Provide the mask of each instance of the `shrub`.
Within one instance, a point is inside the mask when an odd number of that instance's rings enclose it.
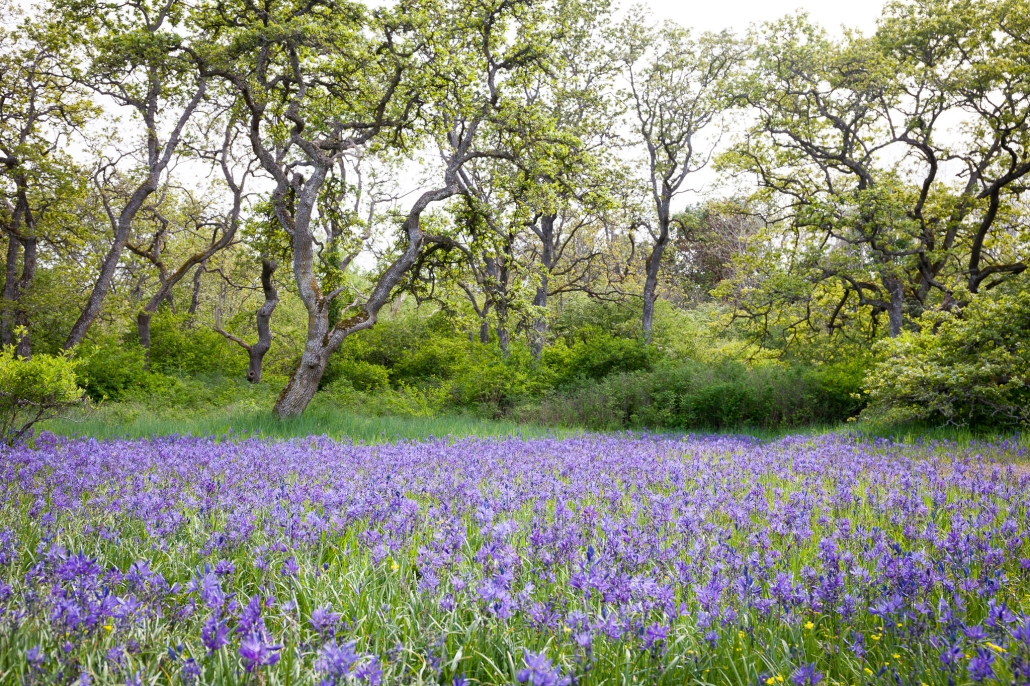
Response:
[[[390,374],[388,369],[380,365],[358,359],[335,356],[331,359],[327,373],[323,375],[321,386],[324,388],[338,382],[344,382],[354,389],[360,391],[379,391],[387,389],[390,383]]]
[[[80,383],[90,398],[95,401],[124,399],[131,391],[148,387],[151,375],[146,372],[144,349],[137,343],[127,343],[115,336],[102,336],[83,344],[79,350],[80,363],[77,368],[77,375]]]
[[[722,429],[749,427],[768,429],[795,427],[807,424],[837,422],[854,415],[861,409],[860,401],[854,398],[862,377],[833,368],[784,367],[770,364],[749,367],[738,361],[727,360],[712,364],[690,361],[665,360],[651,370],[613,374],[600,380],[584,379],[563,391],[552,394],[536,404],[521,406],[516,414],[525,420],[583,426],[599,430],[634,429]]]
[[[598,380],[615,373],[645,370],[650,368],[656,355],[653,348],[646,346],[638,339],[619,337],[594,329],[584,332],[584,337],[567,346],[561,340],[544,352],[544,363],[552,370],[557,385],[564,385],[579,379],[591,379]]]
[[[513,344],[505,356],[496,345],[471,343],[464,363],[451,384],[452,401],[461,406],[477,406],[480,411],[492,415],[500,415],[510,410],[518,401],[539,395],[548,387],[550,380],[547,370],[537,364],[525,345]]]
[[[385,387],[372,392],[367,392],[355,389],[347,379],[339,378],[328,385],[315,396],[312,407],[316,408],[325,406],[352,411],[357,414],[369,416],[431,417],[441,414],[446,407],[448,400],[447,388],[437,387],[416,388],[403,385],[399,388]]]
[[[226,376],[244,375],[247,365],[247,357],[244,351],[211,329],[201,326],[195,326],[188,315],[178,315],[163,307],[153,318],[151,324],[150,368],[153,372],[167,374],[222,374]]]
[[[897,338],[880,343],[881,361],[869,372],[865,384],[871,402],[864,416],[876,421],[892,423],[911,421],[976,427],[991,426],[1025,426],[1030,424],[1030,323],[1030,289],[1025,286],[1006,292],[989,292],[974,296],[966,307],[955,313],[931,313],[923,316],[920,331],[905,332]]]
[[[6,442],[11,443],[22,439],[37,422],[55,417],[63,410],[77,403],[82,399],[83,391],[76,384],[76,362],[61,355],[38,354],[27,360],[21,359],[15,355],[13,347],[0,348],[0,430]]]

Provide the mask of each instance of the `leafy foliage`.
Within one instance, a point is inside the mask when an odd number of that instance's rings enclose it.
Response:
[[[867,375],[866,387],[871,401],[866,416],[882,421],[940,423],[977,427],[992,426],[1025,427],[1030,423],[1030,292],[1025,283],[1006,292],[990,292],[976,296],[961,311],[927,314],[923,316],[920,329],[881,344],[882,361]]]
[[[64,356],[39,354],[27,360],[18,357],[13,346],[6,346],[0,350],[0,431],[6,443],[12,443],[22,439],[37,422],[53,418],[82,399],[83,393],[76,383],[76,362]]]

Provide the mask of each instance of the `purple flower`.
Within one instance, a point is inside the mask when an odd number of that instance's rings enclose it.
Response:
[[[1030,648],[1030,618],[1024,620],[1024,623],[1012,630],[1012,635],[1014,639],[1023,643],[1025,647]]]
[[[263,600],[260,594],[254,594],[248,601],[247,605],[241,611],[236,630],[237,634],[246,635],[260,634],[264,635],[267,631],[262,615]]]
[[[180,675],[185,686],[192,686],[198,682],[202,672],[200,665],[192,658],[187,658],[184,662],[181,668]]]
[[[993,665],[995,657],[994,653],[985,648],[979,648],[970,661],[968,667],[970,678],[978,683],[995,677]]]
[[[7,565],[11,563],[17,555],[18,547],[18,541],[13,529],[6,527],[0,530],[0,565]]]
[[[560,670],[553,668],[551,662],[544,653],[533,653],[527,650],[524,654],[524,661],[526,668],[517,672],[517,682],[534,686],[568,686],[571,682],[571,678],[562,676]]]
[[[321,634],[332,631],[343,615],[331,611],[331,606],[326,606],[321,608],[317,608],[312,611],[309,621],[310,625],[316,632]]]
[[[339,646],[334,640],[325,644],[318,652],[315,663],[315,669],[319,672],[328,676],[332,679],[332,683],[343,682],[351,673],[353,667],[361,657],[354,651],[355,643],[349,642]]]
[[[383,673],[378,657],[372,656],[369,660],[355,669],[353,673],[355,678],[372,686],[378,686],[382,683]]]
[[[658,624],[652,624],[645,629],[643,635],[644,649],[651,649],[657,645],[663,644],[668,635],[668,627]]]
[[[976,642],[985,640],[988,638],[988,634],[985,628],[980,625],[966,626],[963,631],[966,637],[970,640]]]
[[[823,678],[822,674],[815,670],[815,663],[799,666],[791,675],[791,681],[796,686],[814,686],[820,682]]]
[[[859,632],[854,632],[850,644],[853,653],[860,661],[865,659],[866,651],[865,638],[863,633]]]
[[[26,650],[25,657],[27,663],[32,667],[38,667],[46,661],[46,657],[42,650],[42,646],[38,645]]]
[[[946,645],[940,654],[940,660],[943,666],[947,668],[951,668],[955,666],[963,654],[961,646],[958,643],[954,644]]]
[[[226,623],[215,615],[211,615],[205,622],[202,628],[201,635],[202,641],[209,654],[214,653],[222,647],[228,644],[228,637],[229,631]]]
[[[191,583],[191,588],[197,591],[205,605],[212,610],[220,610],[225,603],[227,598],[221,587],[221,582],[215,574],[207,573],[202,578]]]
[[[296,561],[295,557],[291,556],[283,562],[280,572],[285,576],[296,576],[300,570],[300,568]]]
[[[244,665],[247,672],[253,672],[260,667],[273,665],[279,661],[282,645],[273,645],[266,643],[262,636],[258,634],[252,634],[245,637],[241,642],[239,652],[244,661]]]

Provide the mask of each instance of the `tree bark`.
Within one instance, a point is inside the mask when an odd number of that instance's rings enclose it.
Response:
[[[34,237],[26,237],[23,241],[23,264],[22,271],[18,286],[18,304],[15,311],[15,325],[23,328],[24,332],[16,346],[16,355],[28,360],[31,356],[30,334],[28,330],[29,322],[29,313],[23,299],[34,279],[37,262],[37,249],[38,239]]]
[[[643,292],[643,302],[642,325],[644,340],[645,344],[650,344],[652,337],[655,302],[657,298],[657,287],[661,261],[664,251],[669,243],[669,200],[664,198],[659,204],[658,213],[659,231],[654,241],[652,249],[645,262],[645,280]]]
[[[215,330],[228,339],[238,344],[247,351],[249,363],[246,378],[251,384],[257,384],[261,380],[263,368],[263,358],[271,347],[272,337],[270,322],[273,312],[279,301],[278,295],[272,279],[278,265],[274,260],[263,258],[261,280],[265,301],[256,313],[256,320],[258,335],[258,341],[253,344],[248,344],[238,337],[226,332],[222,327],[220,321],[216,320]]]
[[[151,346],[151,330],[150,325],[153,313],[148,311],[143,310],[138,313],[137,318],[137,329],[139,342],[146,352],[145,354],[149,359],[149,350]],[[148,361],[144,366],[149,368]]]
[[[540,220],[538,235],[541,241],[541,264],[543,268],[540,275],[540,283],[536,290],[533,301],[534,306],[542,309],[547,307],[548,298],[549,276],[554,266],[555,247],[554,242],[554,215],[543,215]],[[531,351],[534,357],[538,359],[541,357],[547,334],[547,321],[546,314],[540,314],[533,323],[533,331],[531,343]]]
[[[894,276],[883,276],[883,283],[889,295],[889,298],[887,310],[889,323],[889,331],[891,338],[896,338],[902,333],[904,321],[904,292],[903,285],[900,279]]]
[[[30,322],[29,311],[23,299],[33,282],[37,264],[37,251],[38,239],[31,236],[17,236],[9,232],[8,262],[5,266],[5,282],[3,292],[4,310],[1,328],[3,345],[13,345],[17,356],[28,360],[31,356],[31,345],[28,327]],[[21,270],[19,275],[18,267],[19,253],[21,257]],[[19,328],[23,332],[18,335]]]
[[[8,233],[8,245],[5,268],[5,281],[2,295],[3,301],[3,313],[0,322],[0,341],[5,346],[14,345],[14,338],[15,317],[14,312],[17,297],[18,271],[18,263],[21,250],[21,242],[12,234]]]
[[[205,263],[200,263],[195,270],[193,280],[193,287],[190,305],[187,312],[190,316],[195,315],[199,307],[202,277],[205,267]]]
[[[488,317],[490,304],[487,299],[479,312],[480,322],[479,339],[480,343],[484,345],[489,343],[490,339],[490,325]]]
[[[248,349],[249,359],[247,378],[251,383],[259,383],[262,375],[263,359],[270,348],[272,340],[272,335],[270,324],[272,314],[279,301],[278,295],[272,280],[273,275],[278,266],[276,262],[265,258],[262,262],[262,274],[261,278],[265,301],[257,313],[256,318],[258,334],[258,341]]]

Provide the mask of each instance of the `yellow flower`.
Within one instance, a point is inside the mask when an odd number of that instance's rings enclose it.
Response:
[[[991,642],[987,642],[986,645],[991,649],[999,653],[1003,653],[1007,651],[1000,646],[997,645]]]
[[[767,686],[771,686],[776,683],[776,681],[774,677],[769,677],[766,681]]]
[[[901,658],[900,654],[896,653],[895,653],[891,655],[893,656],[892,657],[897,660]]]
[[[805,623],[804,628],[807,630],[812,630],[815,626],[814,622],[808,621],[810,622]]]
[[[877,641],[879,641],[881,638],[881,634],[875,634],[871,636],[872,640]]]
[[[109,624],[105,624],[104,627],[105,630],[111,632],[109,631],[113,631],[113,625]]]
[[[781,675],[776,675],[776,680],[781,683],[784,682],[784,677]]]
[[[392,569],[393,571],[397,571],[399,569],[399,565],[395,560],[393,561],[392,562]]]
[[[869,675],[873,675],[873,671],[869,668],[867,667],[863,670]]]

